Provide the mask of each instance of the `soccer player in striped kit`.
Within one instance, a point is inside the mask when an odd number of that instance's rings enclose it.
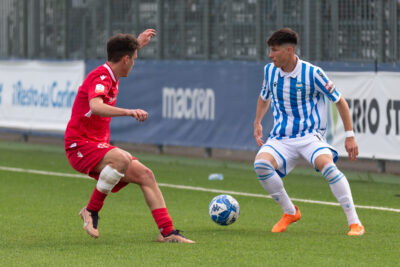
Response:
[[[137,184],[141,189],[147,204],[160,231],[158,242],[169,242],[192,243],[195,242],[185,237],[173,227],[173,223],[168,211],[162,194],[155,179],[153,172],[128,152],[110,144],[110,122],[112,117],[123,116],[129,116],[141,122],[145,121],[148,117],[148,113],[141,109],[128,109],[115,107],[117,97],[119,89],[119,78],[128,76],[134,65],[138,50],[145,46],[156,33],[154,29],[147,29],[136,38],[129,34],[118,34],[110,38],[107,43],[107,62],[90,72],[79,89],[73,105],[71,117],[65,133],[65,148],[68,160],[73,168],[98,180],[90,199],[88,203],[79,213],[84,222],[83,228],[91,237],[99,238],[98,223],[98,213],[102,209],[104,201],[110,192],[117,192],[128,184],[133,183]]]
[[[254,137],[257,143],[261,147],[255,159],[254,166],[255,171],[262,186],[281,207],[284,213],[282,217],[272,228],[272,232],[284,232],[291,223],[298,221],[302,217],[299,208],[293,204],[286,191],[281,178],[287,175],[295,166],[299,157],[302,157],[312,164],[315,169],[320,171],[329,184],[332,192],[344,210],[350,230],[347,235],[354,236],[363,235],[365,230],[356,213],[349,184],[345,176],[336,166],[337,154],[336,150],[326,142],[325,137],[327,118],[326,105],[331,101],[335,103],[343,123],[346,135],[345,146],[349,159],[354,161],[358,154],[358,146],[354,136],[349,108],[346,101],[327,76],[322,69],[298,58],[295,51],[298,40],[297,33],[289,28],[282,28],[273,33],[267,41],[270,50],[269,56],[273,62],[266,65],[264,71],[264,81],[258,101],[254,125]],[[266,142],[262,140],[263,135],[261,122],[270,105],[273,110],[274,124]]]

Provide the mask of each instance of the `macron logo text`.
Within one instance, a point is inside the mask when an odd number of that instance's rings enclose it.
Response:
[[[178,89],[167,87],[162,88],[162,117],[169,119],[181,119],[204,120],[214,120],[215,116],[215,97],[214,90],[209,88],[205,89],[201,88],[194,88],[196,89],[186,88],[187,89],[179,88]]]

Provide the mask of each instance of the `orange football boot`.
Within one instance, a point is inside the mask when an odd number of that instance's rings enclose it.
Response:
[[[273,227],[271,231],[272,232],[284,232],[290,224],[300,220],[301,216],[301,214],[297,206],[295,206],[296,211],[296,215],[292,215],[284,213],[282,217]]]
[[[360,224],[354,223],[356,224],[352,224],[349,226],[350,230],[347,235],[350,236],[360,236],[364,234],[365,232],[364,226],[361,224]]]

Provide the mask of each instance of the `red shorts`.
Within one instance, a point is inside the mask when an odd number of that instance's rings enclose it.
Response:
[[[100,174],[91,170],[98,164],[108,151],[109,151],[117,147],[111,145],[107,143],[103,143],[88,141],[69,141],[65,143],[65,149],[68,160],[72,167],[79,172],[86,174],[95,179],[98,180]],[[111,190],[111,192],[117,192],[129,183],[124,182],[120,182]],[[133,156],[131,156],[133,160],[137,159]]]

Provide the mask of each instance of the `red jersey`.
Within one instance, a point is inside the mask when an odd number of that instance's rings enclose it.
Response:
[[[119,81],[117,81],[113,72],[109,65],[106,63],[91,71],[82,84],[79,89],[72,108],[71,118],[66,128],[65,137],[66,144],[75,141],[84,140],[98,142],[104,142],[108,143],[110,138],[110,126],[111,117],[102,117],[91,113],[89,102],[92,98],[100,96],[105,104],[112,106],[115,106],[118,90]]]

